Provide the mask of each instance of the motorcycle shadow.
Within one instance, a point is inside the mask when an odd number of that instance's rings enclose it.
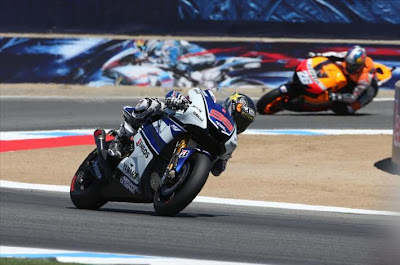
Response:
[[[149,216],[162,217],[164,218],[169,216],[160,216],[156,214],[154,210],[139,210],[131,209],[111,208],[105,207],[97,210],[95,211],[101,212],[116,213],[123,214],[127,214],[142,215]],[[171,217],[178,218],[194,218],[209,217],[213,217],[224,216],[222,215],[205,214],[189,213],[181,212]],[[74,207],[66,207],[69,209],[79,210],[81,210]]]
[[[97,211],[111,212],[120,213],[130,214],[143,215],[153,216],[166,217],[164,216],[160,216],[155,213],[154,210],[142,210],[124,209],[106,208],[102,208]],[[202,214],[188,213],[182,212],[171,217],[190,218],[209,217],[216,217],[216,215],[208,214]]]
[[[375,163],[374,164],[375,167],[383,171],[393,175],[399,175],[400,177],[400,166],[399,166],[392,162],[392,160],[390,156],[389,158],[388,158],[378,161]]]

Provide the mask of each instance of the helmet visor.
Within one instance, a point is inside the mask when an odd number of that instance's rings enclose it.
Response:
[[[247,128],[253,121],[248,119],[248,118],[243,117],[242,115],[238,115],[235,120],[237,127],[237,133],[239,134],[246,130]]]
[[[361,64],[348,64],[347,63],[346,68],[349,73],[353,73],[358,71],[361,70],[361,69],[363,65]]]

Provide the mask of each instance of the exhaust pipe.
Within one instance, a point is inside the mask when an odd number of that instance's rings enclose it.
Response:
[[[101,161],[103,162],[106,160],[107,156],[107,151],[105,147],[106,139],[106,134],[104,130],[99,128],[94,131],[94,137],[97,149],[98,156]]]

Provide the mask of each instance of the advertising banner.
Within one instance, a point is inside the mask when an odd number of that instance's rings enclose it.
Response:
[[[94,86],[111,85],[158,86],[167,87],[192,87],[196,86],[220,89],[227,87],[247,87],[260,86],[270,88],[276,87],[291,80],[296,65],[307,56],[309,52],[345,51],[354,45],[346,44],[275,42],[221,42],[201,41],[140,39],[134,40],[122,40],[103,38],[60,38],[56,39],[34,38],[0,38],[0,63],[2,67],[0,73],[0,83],[50,83],[83,84]],[[368,53],[375,61],[391,67],[400,65],[400,45],[377,45],[363,45]],[[395,82],[400,76],[400,69],[394,69],[392,78],[381,86],[392,90]]]

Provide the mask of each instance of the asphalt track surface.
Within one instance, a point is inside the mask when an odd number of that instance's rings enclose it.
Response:
[[[108,203],[100,211],[87,211],[74,208],[67,193],[16,190],[0,188],[0,231],[1,245],[21,246],[148,255],[270,264],[355,264],[370,265],[399,264],[393,262],[396,244],[391,243],[392,225],[399,221],[398,217],[314,212],[272,209],[268,208],[229,206],[199,203],[193,203],[176,217],[160,217],[155,215],[152,205],[119,203]],[[109,101],[96,99],[47,99],[1,98],[1,121],[0,126],[2,131],[93,128],[99,126],[110,128],[118,126],[121,120],[121,105],[133,105],[136,100],[114,99]],[[328,112],[310,115],[286,112],[273,116],[259,116],[251,128],[282,129],[288,128],[309,129],[329,128],[362,129],[392,129],[393,101],[380,101],[372,103],[353,117],[336,116]]]
[[[98,211],[80,210],[74,208],[67,193],[17,190],[1,188],[1,220],[0,233],[2,245],[64,249],[68,250],[93,251],[179,257],[186,258],[271,264],[358,264],[363,265],[372,264],[377,265],[390,264],[389,247],[393,247],[389,239],[390,227],[394,222],[392,217],[365,215],[325,213],[319,213],[311,211],[300,211],[193,203],[176,217],[162,217],[155,215],[151,204],[108,203]]]
[[[66,129],[84,129],[100,127],[107,128],[117,128],[122,120],[122,106],[127,105],[134,106],[139,99],[126,99],[116,98],[112,99],[96,98],[83,98],[79,99],[59,98],[28,98],[2,97],[0,100],[0,131],[37,130]],[[258,129],[392,129],[393,125],[393,111],[394,101],[375,101],[365,107],[354,115],[348,116],[338,116],[329,111],[313,113],[299,113],[284,111],[274,115],[258,115],[255,121],[249,128]]]

